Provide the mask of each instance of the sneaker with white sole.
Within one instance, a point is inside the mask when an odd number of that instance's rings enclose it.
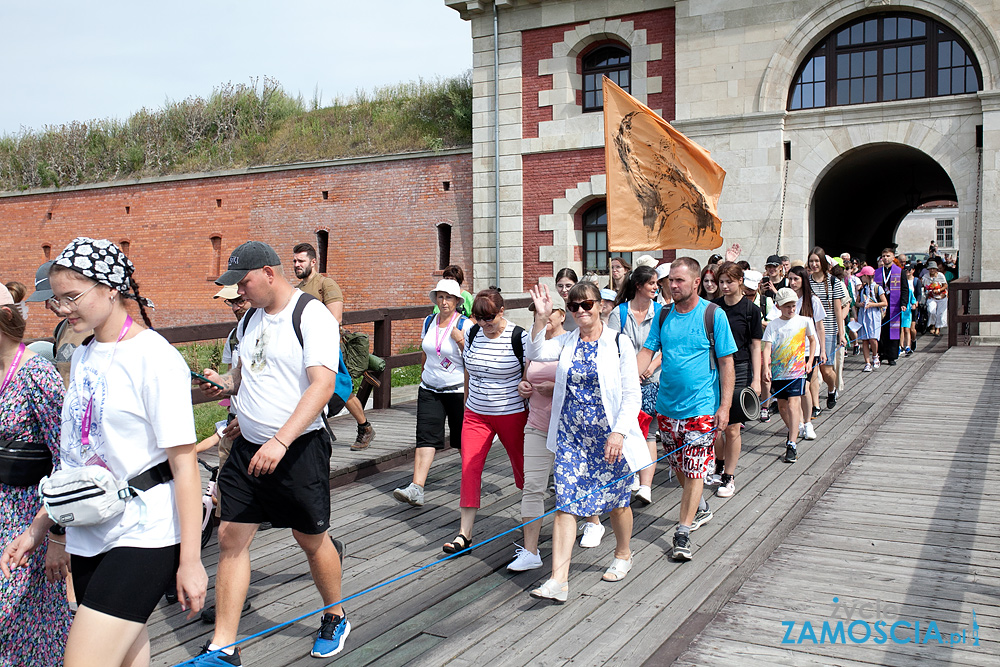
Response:
[[[806,440],[815,440],[817,437],[813,424],[810,422],[804,425],[803,433],[802,437]]]
[[[195,665],[201,667],[242,667],[240,648],[236,647],[233,654],[227,654],[219,650],[210,650],[211,642],[207,640],[197,656],[189,660],[187,664]]]
[[[638,474],[634,474],[632,482],[630,486],[630,491],[635,492],[639,490],[641,484],[639,478]]]
[[[553,579],[549,579],[539,587],[531,591],[530,595],[535,598],[542,599],[549,599],[560,604],[565,603],[568,597],[568,582],[561,583],[557,582]]]
[[[864,373],[872,372],[873,371],[873,367],[871,363],[866,363],[862,371]]]
[[[599,546],[606,531],[605,527],[601,523],[584,522],[583,533],[580,542],[580,546],[584,548],[594,548]]]
[[[690,561],[692,558],[690,538],[688,534],[679,533],[675,533],[673,539],[671,555],[674,560],[681,561]]]
[[[507,566],[507,570],[513,572],[520,572],[542,568],[543,563],[539,553],[532,553],[523,547],[516,545],[515,559]]]
[[[338,654],[343,648],[346,640],[351,630],[351,624],[346,618],[329,613],[325,613],[322,618],[320,628],[316,636],[310,655],[317,658],[326,658]]]
[[[717,486],[721,483],[722,475],[718,473],[714,473],[705,478],[704,486]]]
[[[723,475],[723,481],[716,491],[717,497],[726,498],[733,496],[735,492],[735,483],[733,475]]]
[[[785,454],[783,460],[787,463],[794,463],[797,459],[797,451],[794,443],[789,441],[786,445],[786,449]]]
[[[762,423],[767,423],[771,420],[770,408],[767,406],[762,406],[760,410],[759,421]]]
[[[644,506],[648,506],[651,502],[651,488],[642,484],[636,492],[632,502]]]
[[[424,492],[423,488],[411,482],[406,488],[398,488],[393,491],[393,497],[398,501],[407,503],[413,506],[419,507],[424,504]]]
[[[690,530],[692,531],[696,530],[712,519],[714,515],[710,508],[706,507],[705,511],[699,508],[696,512]]]

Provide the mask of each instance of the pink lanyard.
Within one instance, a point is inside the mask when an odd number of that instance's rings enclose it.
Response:
[[[13,360],[6,373],[2,385],[0,388],[0,395],[3,395],[12,381],[24,352],[26,348],[22,342],[18,347],[18,348]]]
[[[444,341],[450,333],[453,324],[458,316],[456,311],[452,316],[448,323],[448,327],[444,329],[443,336],[441,333],[442,329],[438,326],[435,331],[436,352],[439,357],[441,356],[441,350]],[[441,318],[439,314],[438,319]]]
[[[84,412],[81,427],[81,440],[84,448],[89,447],[89,437],[93,407],[93,393],[92,391],[87,406]],[[117,345],[127,334],[133,322],[132,317],[128,315],[121,331],[115,343],[115,350]],[[113,363],[114,349],[112,355],[112,361]]]

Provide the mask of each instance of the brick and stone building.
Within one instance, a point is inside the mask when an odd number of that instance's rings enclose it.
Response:
[[[899,223],[910,210],[934,200],[958,201],[956,231],[962,274],[1000,280],[1000,261],[983,249],[1000,245],[1000,41],[1000,7],[980,0],[444,0],[470,22],[474,42],[473,251],[477,284],[498,281],[506,290],[520,290],[566,265],[581,270],[601,249],[599,214],[605,194],[602,121],[599,100],[588,99],[592,73],[626,77],[631,93],[709,151],[728,173],[719,207],[726,244],[740,242],[746,259],[756,264],[775,251],[802,258],[815,243],[832,253],[846,251],[871,257],[892,241]]]

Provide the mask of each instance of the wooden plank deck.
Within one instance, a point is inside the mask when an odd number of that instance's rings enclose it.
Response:
[[[774,552],[902,401],[907,392],[939,359],[943,341],[924,337],[921,353],[876,373],[861,375],[859,358],[847,359],[848,386],[837,408],[817,420],[818,440],[800,445],[800,462],[790,466],[778,461],[784,447],[780,418],[746,430],[735,496],[710,501],[716,518],[693,534],[695,560],[682,565],[666,558],[681,492],[663,471],[657,474],[653,505],[636,511],[632,544],[636,565],[625,581],[616,585],[599,580],[614,548],[610,531],[599,549],[575,549],[568,604],[557,606],[530,598],[526,592],[548,577],[550,523],[543,528],[541,549],[546,568],[513,576],[505,571],[520,532],[475,549],[471,555],[443,563],[346,603],[353,630],[338,665],[631,664],[677,657],[746,581]],[[363,475],[400,459],[413,440],[412,406],[401,405],[392,411],[370,414],[379,436],[367,456],[388,458],[340,476],[337,466],[348,467],[362,457],[344,451],[353,439],[353,421],[335,421],[340,448],[335,447],[335,479],[353,480],[333,490],[332,532],[347,543],[344,584],[346,596],[438,560],[441,544],[458,533],[458,458],[451,452],[437,458],[429,478],[425,506],[419,510],[393,501],[390,490],[409,481],[409,465]],[[285,529],[260,533],[252,548],[251,608],[241,623],[241,638],[320,607],[304,558]],[[518,525],[519,501],[502,448],[494,447],[484,478],[483,503],[474,536],[477,543]],[[160,606],[150,621],[154,665],[174,665],[192,656],[211,633],[210,626],[185,620],[177,607]],[[318,619],[313,618],[243,645],[244,665],[318,665],[307,653]],[[924,406],[922,416],[925,434],[932,424],[947,424]],[[214,577],[217,548],[213,542],[203,556]],[[894,490],[882,480],[888,499]],[[768,656],[768,646],[760,646],[759,655]]]
[[[952,348],[925,374],[847,468],[768,559],[721,610],[673,664],[680,666],[759,660],[770,664],[907,665],[998,665],[1000,617],[1000,542],[996,522],[1000,506],[1000,453],[993,447],[1000,422],[1000,348]],[[801,643],[784,644],[787,620],[793,622],[791,640],[800,639],[803,621],[810,621],[820,640],[823,621],[834,623],[847,617],[846,604],[892,605],[883,614],[869,608],[866,622],[920,621],[924,636],[932,620],[943,634],[966,630],[963,642],[938,644],[934,638],[927,644],[884,642],[812,642],[807,635]],[[979,629],[980,646],[973,645],[973,610]],[[913,638],[914,632],[901,626],[899,638]],[[665,652],[651,664],[668,664],[670,656]],[[858,624],[855,637],[864,638],[864,627]]]

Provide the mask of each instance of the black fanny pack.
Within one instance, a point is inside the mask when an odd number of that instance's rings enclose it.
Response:
[[[52,458],[50,450],[44,443],[37,443],[8,439],[0,439],[0,482],[11,486],[28,487],[37,485],[40,480],[52,471]]]

